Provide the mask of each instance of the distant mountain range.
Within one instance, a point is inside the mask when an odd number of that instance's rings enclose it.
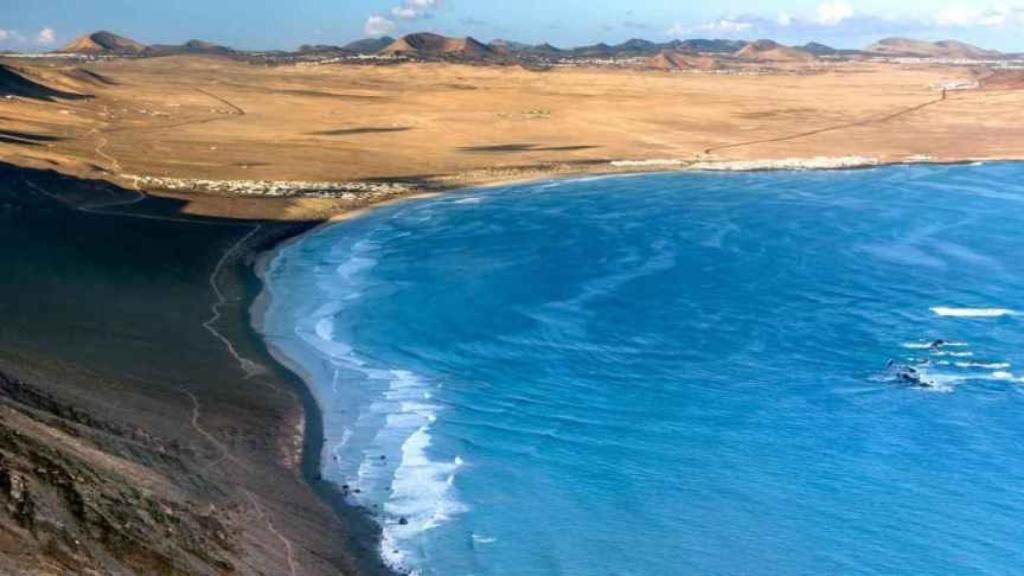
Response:
[[[998,58],[1003,56],[1001,52],[982,49],[973,45],[953,40],[947,40],[935,42],[922,41],[904,38],[886,38],[867,47],[864,51],[870,54],[874,54],[898,57],[919,57],[957,59],[985,59]]]
[[[98,55],[146,56],[154,56],[180,54],[228,54],[236,52],[230,48],[199,40],[192,40],[180,45],[145,45],[129,38],[105,31],[100,31],[75,39],[56,52],[63,53]]]
[[[398,38],[386,37],[361,39],[343,46],[325,45],[304,45],[298,53],[336,53],[342,55],[361,55],[404,56],[409,58],[478,61],[521,61],[536,60],[650,58],[650,67],[663,69],[706,68],[711,66],[707,60],[693,59],[698,55],[709,55],[753,62],[807,62],[822,58],[846,56],[913,57],[955,59],[990,59],[1004,57],[1002,53],[952,40],[932,42],[901,38],[886,38],[861,50],[839,50],[823,44],[814,42],[799,46],[786,46],[770,40],[745,41],[721,39],[686,39],[659,43],[637,38],[613,45],[602,43],[571,48],[559,48],[547,43],[533,45],[505,40],[496,40],[488,44],[470,37],[454,38],[431,33],[415,33]],[[180,54],[240,54],[230,48],[198,40],[192,40],[180,45],[146,45],[104,30],[76,39],[57,52],[98,55],[153,56]]]
[[[620,44],[612,45],[602,43],[566,49],[557,48],[548,43],[532,45],[502,40],[493,41],[490,46],[503,53],[515,55],[528,55],[546,57],[610,58],[654,56],[664,51],[723,54],[731,54],[744,47],[747,43],[743,41],[717,39],[713,40],[703,39],[675,40],[663,43],[657,43],[641,39],[631,39]]]

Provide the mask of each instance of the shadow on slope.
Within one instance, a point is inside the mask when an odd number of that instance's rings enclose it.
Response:
[[[55,101],[59,99],[74,100],[89,99],[93,96],[57,90],[33,80],[14,69],[0,63],[0,96],[13,96],[44,101]]]

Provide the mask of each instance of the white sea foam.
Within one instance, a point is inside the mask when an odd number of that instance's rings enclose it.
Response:
[[[928,370],[921,365],[917,369],[923,386],[914,386],[915,389],[931,392],[948,393],[952,392],[957,384],[971,378],[969,376]]]
[[[351,246],[345,258],[319,270],[316,279],[316,288],[327,296],[320,305],[313,304],[295,319],[294,335],[316,355],[307,356],[305,369],[317,381],[311,385],[325,412],[325,431],[332,460],[331,479],[350,486],[349,498],[368,508],[379,506],[383,531],[381,551],[386,561],[403,570],[414,569],[419,560],[412,556],[418,548],[417,536],[440,525],[465,509],[455,495],[454,476],[463,463],[459,457],[437,462],[430,457],[431,427],[436,423],[441,407],[432,399],[437,385],[411,371],[381,368],[363,356],[347,342],[343,322],[345,312],[361,294],[367,272],[376,266],[376,244],[363,239]],[[344,414],[344,426],[332,425],[331,414]],[[294,288],[288,297],[300,299],[303,287]],[[351,401],[343,405],[337,404],[339,397]]]
[[[963,380],[963,378],[957,377],[953,377],[946,375],[928,374],[922,377],[922,382],[926,382],[926,386],[916,386],[915,389],[928,392],[947,393],[953,392],[956,384]]]
[[[967,308],[945,307],[931,307],[932,312],[937,315],[946,317],[969,318],[993,318],[1007,316],[1016,316],[1017,312],[1004,308]]]
[[[457,471],[465,465],[459,456],[450,461],[432,461],[426,452],[432,441],[429,421],[414,432],[402,445],[402,460],[394,475],[391,485],[391,496],[384,506],[385,517],[381,546],[382,557],[393,567],[399,569],[410,569],[410,544],[423,533],[439,526],[456,515],[466,511],[467,507],[455,497],[453,486]]]
[[[980,374],[967,377],[967,379],[986,380],[991,380],[1005,382],[1024,383],[1024,377],[1019,376],[1007,370],[997,370],[987,374]]]
[[[462,198],[455,201],[454,200],[454,204],[478,204],[482,202],[482,198],[478,197],[465,197],[467,198]]]
[[[497,538],[485,536],[474,533],[471,535],[474,544],[483,544],[481,545],[492,544],[497,542]]]
[[[332,341],[333,329],[333,323],[330,318],[322,318],[316,322],[315,333],[321,340],[328,341]]]
[[[529,190],[534,191],[543,191],[561,187],[564,182],[556,180],[535,185],[530,187]]]
[[[924,350],[936,348],[959,347],[966,347],[969,345],[965,342],[955,341],[946,341],[937,347],[934,341],[915,341],[911,342],[906,342],[901,345],[905,349]]]
[[[974,355],[973,352],[967,351],[955,351],[942,350],[934,352],[934,356],[947,357],[971,357]]]
[[[1004,370],[998,370],[988,373],[981,372],[956,375],[956,374],[937,373],[927,372],[920,369],[922,380],[929,385],[920,388],[927,390],[942,392],[951,392],[957,384],[963,382],[991,380],[1005,382],[1017,382],[1024,383],[1024,377],[1019,377],[1010,371]],[[983,368],[981,365],[977,368]]]
[[[961,368],[975,368],[980,369],[1003,370],[1008,369],[1012,366],[1010,363],[1000,362],[989,363],[983,362],[955,362],[954,366]]]
[[[301,340],[321,353],[334,365],[354,365],[359,364],[352,354],[352,348],[343,342],[336,341],[332,339],[334,332],[334,319],[328,316],[332,312],[325,312],[323,316],[299,323],[295,329],[295,333]],[[336,384],[337,372],[332,375],[332,387]]]
[[[415,572],[416,559],[411,555],[417,547],[416,540],[422,533],[437,527],[466,508],[456,497],[453,484],[456,472],[465,464],[459,456],[449,461],[432,460],[428,452],[432,442],[431,427],[436,421],[440,406],[431,402],[432,390],[429,382],[409,371],[363,368],[362,372],[371,380],[388,380],[388,387],[381,397],[370,406],[367,412],[383,417],[383,425],[363,452],[363,457],[352,483],[361,488],[360,501],[364,504],[381,504],[383,508],[381,553],[386,562],[395,569]]]
[[[332,449],[332,453],[334,453],[336,457],[344,450],[351,440],[353,433],[351,429],[346,427],[343,432],[342,437],[334,446]]]

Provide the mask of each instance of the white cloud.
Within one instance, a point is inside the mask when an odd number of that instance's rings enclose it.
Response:
[[[669,36],[680,37],[695,33],[702,33],[719,34],[727,36],[747,32],[754,28],[754,23],[747,20],[735,18],[721,18],[712,22],[695,26],[684,26],[678,23],[668,30]]]
[[[842,0],[832,0],[834,1],[825,2],[819,5],[817,11],[817,23],[826,26],[835,26],[852,17],[854,12],[851,6],[846,2]]]
[[[382,16],[376,15],[371,15],[368,18],[364,26],[364,31],[367,36],[380,36],[388,34],[394,31],[396,26],[394,21]]]
[[[979,8],[961,5],[951,5],[943,8],[935,14],[933,22],[936,26],[943,27],[999,27],[1007,24],[1024,23],[1024,8],[1016,7],[999,6],[986,8]]]
[[[370,36],[379,36],[394,32],[398,27],[400,21],[412,21],[431,17],[431,13],[441,7],[443,0],[402,0],[400,4],[391,8],[385,15],[376,14],[369,16],[364,26],[364,33]]]
[[[40,45],[49,45],[54,43],[56,39],[56,34],[54,29],[50,27],[45,27],[39,31],[35,39],[36,43]]]
[[[416,19],[420,14],[415,8],[406,6],[393,7],[390,12],[392,16],[406,20]]]
[[[440,0],[404,0],[401,5],[391,9],[390,13],[393,17],[404,20],[411,20],[428,17],[430,12],[440,7]]]
[[[939,11],[936,15],[935,20],[936,24],[940,26],[965,26],[969,24],[973,17],[972,10],[961,6],[947,6]]]
[[[0,42],[9,45],[19,44],[24,44],[28,42],[28,39],[22,34],[16,30],[10,29],[0,29]]]
[[[998,33],[1004,35],[1024,33],[1024,0],[936,0],[934,4],[901,11],[887,10],[860,10],[855,0],[817,0],[805,11],[770,11],[741,14],[725,14],[722,18],[704,23],[680,22],[668,29],[667,34],[674,38],[715,37],[749,39],[755,37],[812,40],[839,38],[879,38],[887,36],[925,37],[929,36],[958,37],[969,32],[982,37],[987,33]]]
[[[1019,19],[1020,9],[1012,10],[1003,7],[983,11],[980,15],[978,21],[980,25],[989,27],[996,26],[1001,26],[1007,23],[1007,21],[1013,12],[1017,13]]]
[[[735,33],[747,31],[753,27],[753,24],[749,22],[729,19],[722,19],[714,22],[706,24],[701,27],[703,30],[710,31],[728,33]]]

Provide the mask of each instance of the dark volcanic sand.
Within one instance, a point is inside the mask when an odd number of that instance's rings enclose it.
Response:
[[[135,193],[57,175],[0,164],[0,573],[106,573],[125,570],[142,574],[294,574],[383,573],[376,551],[377,529],[361,512],[347,507],[339,495],[318,479],[320,445],[319,416],[311,398],[298,379],[274,363],[248,321],[248,306],[260,288],[251,266],[257,252],[312,225],[264,223],[225,263],[216,281],[226,300],[214,328],[232,342],[239,355],[263,368],[250,378],[225,345],[204,327],[216,298],[209,279],[225,252],[254,230],[257,223],[182,217],[173,201],[148,199],[133,205],[103,207],[102,211],[181,218],[184,222],[79,211],[39,191],[46,191],[79,206],[132,198]],[[307,443],[300,447],[296,439],[304,409]]]

